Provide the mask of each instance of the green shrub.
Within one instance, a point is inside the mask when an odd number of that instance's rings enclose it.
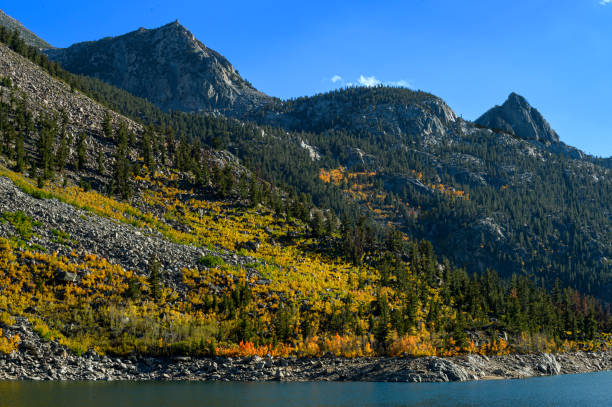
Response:
[[[40,226],[40,223],[35,221],[30,217],[26,215],[23,211],[19,211],[15,212],[3,212],[0,219],[3,221],[8,221],[17,231],[22,239],[26,241],[30,239],[33,235],[32,228],[35,226]]]
[[[209,254],[201,257],[199,261],[202,266],[209,268],[214,268],[219,267],[225,265],[225,263],[223,259],[217,256],[214,256]]]

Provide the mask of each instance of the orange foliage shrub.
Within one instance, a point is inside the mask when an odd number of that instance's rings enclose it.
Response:
[[[241,341],[238,345],[221,346],[217,348],[217,355],[221,356],[232,357],[261,356],[260,357],[268,355],[275,357],[287,357],[292,353],[293,349],[292,345],[280,344],[275,346],[271,345],[263,345],[257,346],[250,342]]]
[[[415,335],[406,335],[393,341],[389,347],[389,356],[402,356],[406,355],[415,356],[433,356],[437,354],[436,349],[432,344]]]

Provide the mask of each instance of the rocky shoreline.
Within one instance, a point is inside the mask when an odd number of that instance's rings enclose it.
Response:
[[[155,380],[216,381],[370,381],[393,382],[438,382],[504,379],[612,370],[612,352],[575,352],[555,355],[549,354],[490,356],[471,355],[454,357],[390,358],[385,357],[348,359],[335,357],[311,358],[294,358],[253,357],[231,358],[224,357],[208,358],[177,357],[173,358],[127,357],[116,357],[100,356],[91,351],[81,356],[74,355],[54,341],[44,341],[34,332],[26,320],[21,319],[13,326],[4,330],[11,335],[19,334],[21,339],[19,350],[9,355],[0,355],[0,380],[128,380],[132,381]]]

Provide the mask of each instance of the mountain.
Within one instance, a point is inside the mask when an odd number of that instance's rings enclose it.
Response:
[[[0,10],[0,25],[5,27],[12,31],[17,30],[27,45],[33,46],[37,48],[53,48],[50,44],[38,37],[32,32],[26,28],[18,21],[12,18]]]
[[[358,203],[370,216],[414,236],[431,240],[439,252],[470,271],[498,270],[504,276],[529,274],[551,286],[557,281],[608,300],[612,285],[612,198],[612,175],[604,162],[562,143],[543,117],[520,96],[512,95],[503,107],[494,109],[486,116],[492,118],[495,112],[505,119],[489,122],[504,126],[505,130],[461,120],[440,98],[427,93],[395,88],[377,87],[343,89],[315,96],[268,104],[252,113],[251,118],[261,124],[279,126],[293,132],[304,132],[301,141],[319,155],[310,164],[302,163],[302,168],[319,168],[321,181],[342,188],[344,201]],[[324,201],[330,193],[312,184],[313,195]]]
[[[441,99],[426,93],[394,88],[349,89],[288,102],[273,101],[258,117],[302,129],[294,132],[281,127],[194,113],[164,112],[145,100],[94,78],[71,74],[0,29],[0,355],[11,362],[7,377],[74,378],[75,364],[88,380],[112,377],[117,361],[129,359],[130,378],[169,378],[168,361],[194,360],[198,371],[220,379],[214,357],[233,357],[231,378],[251,379],[254,365],[260,379],[304,379],[289,368],[289,376],[267,369],[261,355],[308,360],[313,357],[493,355],[609,349],[612,318],[606,303],[566,286],[572,285],[605,298],[607,270],[596,264],[586,273],[585,261],[593,259],[605,264],[609,240],[609,178],[605,170],[592,163],[568,159],[504,132],[500,133],[460,120]],[[504,277],[486,267],[502,263],[509,264]],[[180,378],[192,378],[201,373],[186,371],[181,364]],[[446,257],[439,260],[428,235]],[[442,377],[460,377],[446,366]],[[546,290],[553,277],[565,278]],[[537,361],[540,371],[554,371]]]
[[[457,121],[457,115],[443,100],[429,93],[404,89],[354,87],[310,97],[304,97],[283,102],[276,100],[251,113],[250,119],[281,126],[290,130],[314,132],[318,133],[331,130],[360,133],[395,134],[399,139],[410,136],[426,139],[446,132],[447,126]]]
[[[496,106],[489,110],[476,120],[475,124],[500,131],[507,132],[530,142],[557,154],[561,153],[576,159],[582,159],[593,160],[593,157],[588,157],[581,151],[560,141],[559,137],[539,111],[531,106],[524,97],[512,92],[502,106]],[[601,161],[601,164],[609,166],[605,161]]]
[[[542,143],[559,143],[559,137],[549,124],[539,112],[529,104],[525,98],[515,93],[511,93],[503,105],[494,107],[485,113],[475,121],[475,123],[489,128],[502,130],[513,134],[526,140],[538,141]]]
[[[140,29],[121,36],[105,38],[97,41],[79,43],[64,49],[54,49],[46,51],[49,58],[58,62],[66,69],[75,73],[95,77],[150,101],[164,110],[176,110],[192,112],[207,111],[216,111],[231,115],[239,114],[259,105],[270,98],[256,90],[248,81],[244,80],[226,58],[197,40],[194,35],[176,21],[156,29]]]
[[[187,140],[229,150],[243,161],[245,165],[273,182],[290,187],[299,196],[311,197],[315,205],[333,209],[340,217],[355,221],[361,214],[372,220],[370,227],[380,235],[390,226],[412,237],[431,241],[439,252],[455,264],[475,273],[495,269],[504,277],[527,274],[549,287],[558,283],[609,301],[612,284],[612,194],[612,181],[607,161],[594,158],[562,142],[539,112],[514,93],[503,106],[495,108],[485,115],[491,122],[473,123],[462,119],[441,99],[429,93],[400,88],[375,87],[341,89],[323,94],[284,101],[263,96],[254,103],[231,106],[219,98],[208,99],[206,109],[240,117],[242,122],[185,113],[166,115],[123,96],[104,102],[125,114],[146,123],[163,123],[184,134]],[[167,93],[166,68],[154,75],[156,56],[150,49],[159,49],[161,66],[167,64],[167,47],[150,47],[150,37],[166,39],[168,43],[193,44],[174,48],[177,60],[189,60],[196,40],[176,22],[156,30],[142,30],[119,37],[73,46],[75,57],[60,62],[67,70],[104,79],[125,89],[130,88],[82,68],[94,66],[100,61],[124,61],[117,65],[145,71],[140,75],[125,74],[125,78],[147,77],[146,89],[133,91],[139,95]],[[89,93],[103,99],[108,96],[93,82],[85,85]],[[210,76],[214,90],[226,86],[212,68]],[[56,58],[73,52],[69,49],[57,51]],[[184,95],[176,93],[175,105],[180,105]],[[177,82],[184,72],[176,69]],[[363,253],[351,254],[356,262]],[[88,57],[88,49],[97,51]],[[100,71],[120,72],[109,68]],[[48,51],[53,59],[56,51]]]
[[[308,195],[291,193],[254,174],[229,152],[200,146],[198,139],[172,136],[186,131],[220,140],[255,161],[260,173],[274,175],[260,155],[266,154],[279,165],[278,144],[300,173],[310,171],[300,162],[318,163],[317,157],[305,147],[308,135],[196,114],[164,114],[147,102],[95,79],[70,74],[20,44],[0,33],[0,187],[0,353],[26,364],[26,371],[47,378],[37,360],[71,352],[70,363],[80,355],[113,364],[113,357],[128,355],[153,378],[162,374],[147,357],[262,356],[288,357],[410,355],[498,354],[576,349],[595,350],[610,344],[600,333],[612,329],[612,318],[600,302],[569,289],[551,295],[523,275],[506,284],[495,272],[469,275],[446,261],[439,262],[429,241],[415,241],[396,231],[377,236],[371,224],[361,218],[344,221],[341,230],[334,214],[311,205]],[[419,109],[432,115],[422,121],[437,136],[456,118],[440,101],[425,94],[404,93],[405,101],[423,99]],[[123,116],[104,105],[121,106],[126,112],[138,112],[143,118]],[[371,173],[355,174],[357,182]],[[322,181],[328,191],[339,190]],[[162,126],[151,125],[153,116]]]

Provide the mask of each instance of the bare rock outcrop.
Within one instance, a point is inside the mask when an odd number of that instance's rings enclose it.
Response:
[[[47,55],[68,70],[74,73],[96,77],[133,94],[147,99],[164,110],[197,111],[216,111],[226,114],[235,115],[250,109],[268,99],[266,95],[255,89],[248,81],[244,80],[227,59],[217,52],[207,47],[182,25],[176,21],[156,29],[148,29],[142,28],[118,37],[108,37],[100,40],[75,44],[68,48],[48,50]]]
[[[509,96],[503,105],[494,107],[488,111],[475,121],[477,124],[494,129],[499,129],[513,134],[526,140],[537,141],[544,143],[559,143],[559,137],[549,124],[539,112],[529,104],[525,98],[513,92]]]

